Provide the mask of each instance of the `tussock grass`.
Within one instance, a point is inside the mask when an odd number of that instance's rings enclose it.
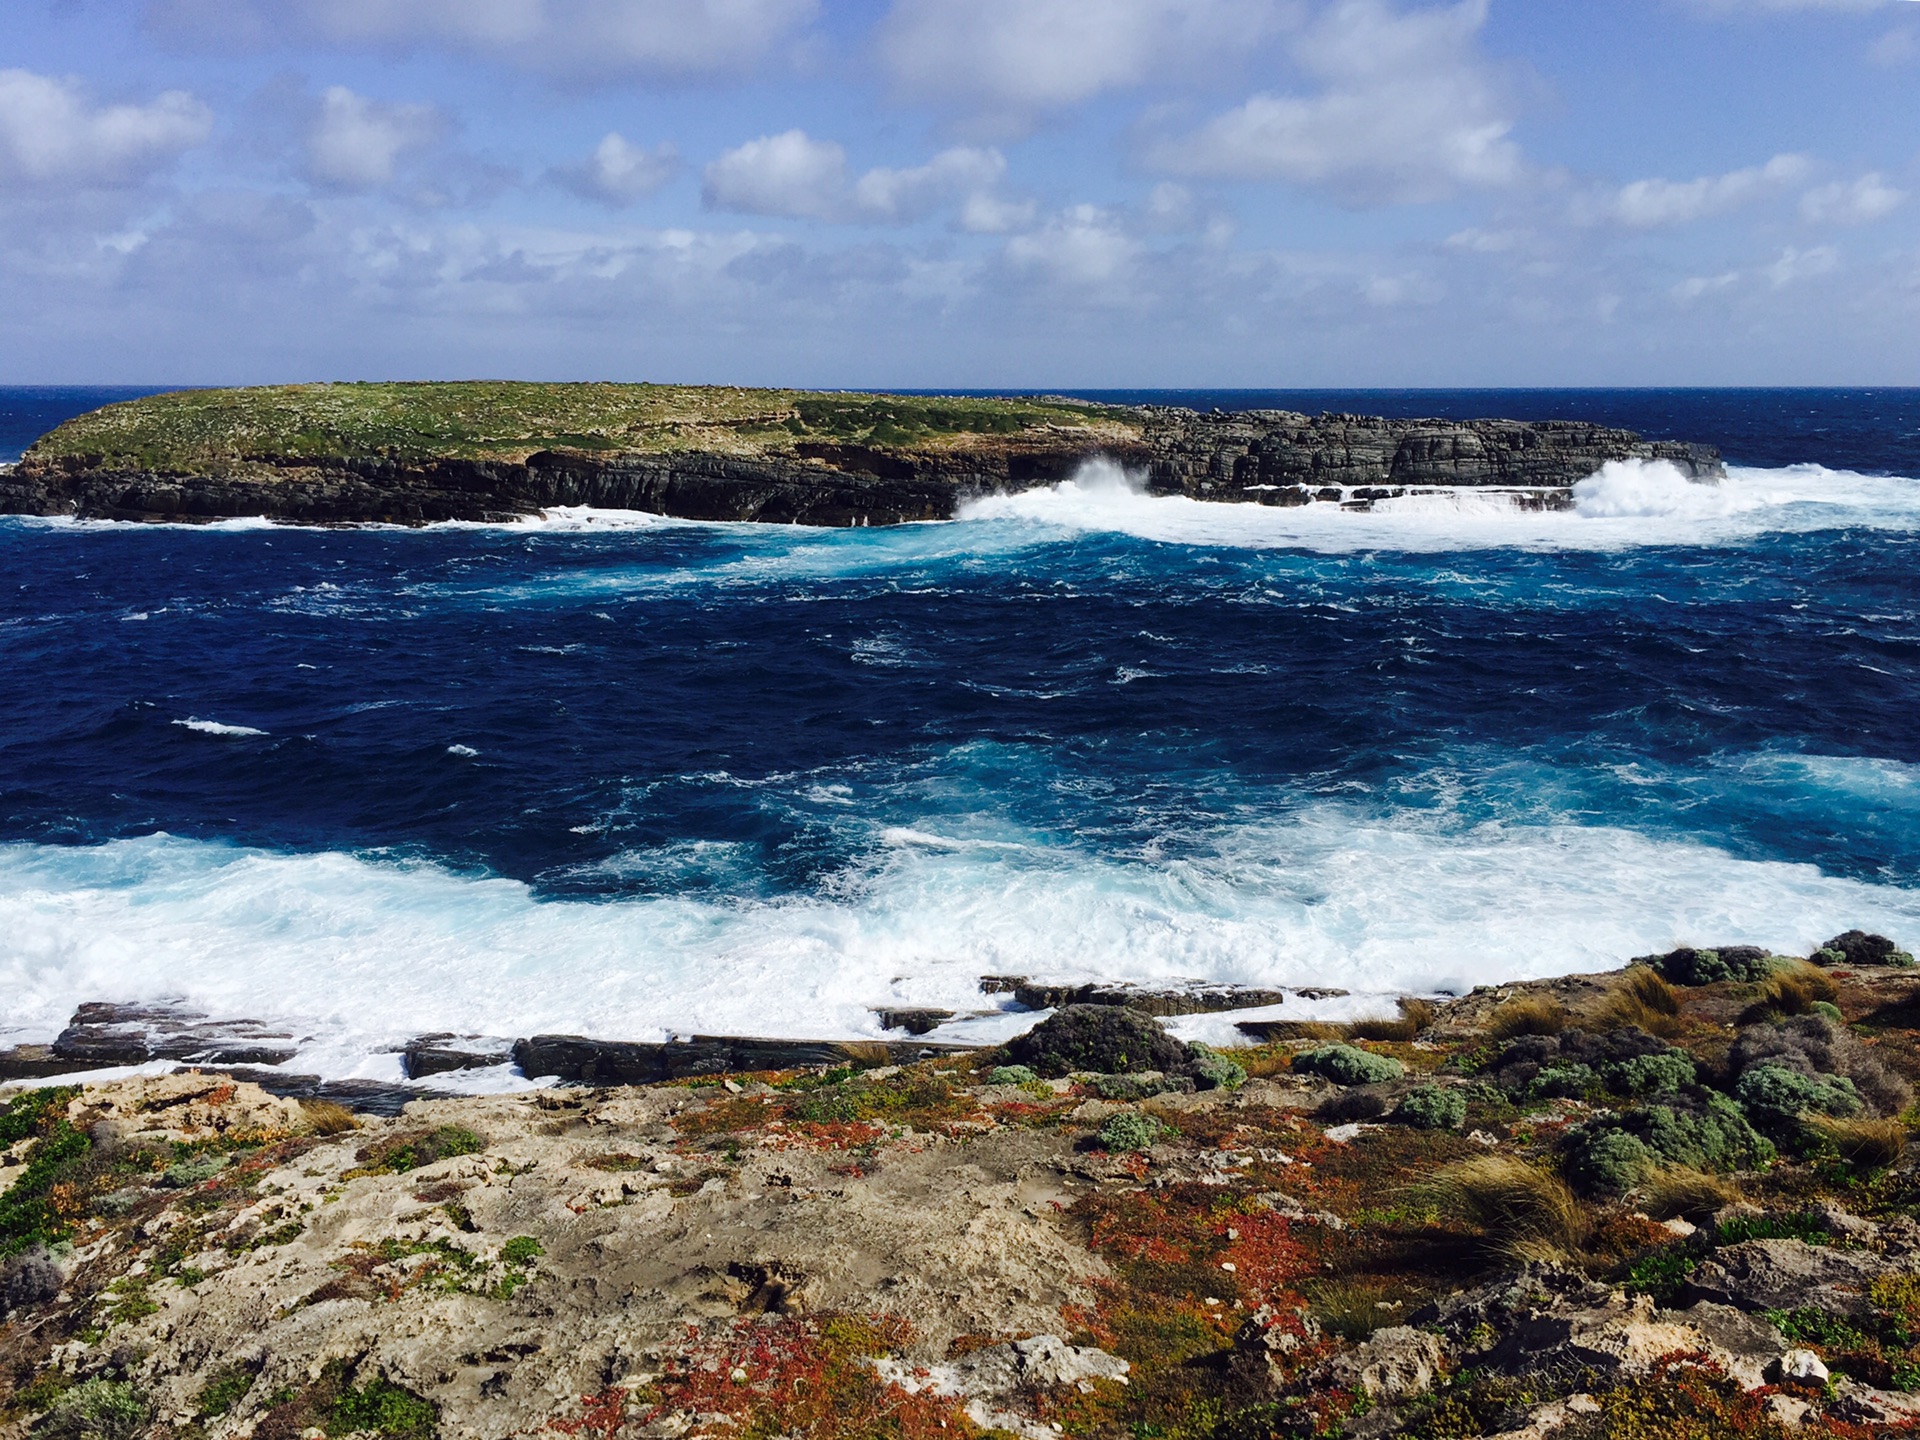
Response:
[[[1414,997],[1403,997],[1398,1001],[1399,1017],[1392,1019],[1367,1019],[1354,1022],[1345,1027],[1347,1038],[1391,1042],[1410,1042],[1433,1024],[1437,1014],[1436,1008],[1428,1001]]]
[[[1608,1030],[1635,1027],[1657,1036],[1670,1037],[1682,1029],[1681,1002],[1678,993],[1658,972],[1645,965],[1634,965],[1628,969],[1614,985],[1594,1017],[1597,1028]]]
[[[300,1101],[306,1126],[311,1133],[326,1136],[342,1134],[359,1128],[359,1122],[350,1110],[334,1102],[314,1099]]]
[[[1458,1217],[1480,1234],[1489,1251],[1513,1261],[1577,1258],[1589,1232],[1588,1221],[1572,1191],[1557,1176],[1517,1159],[1491,1154],[1442,1167],[1422,1189],[1427,1199],[1442,1213]]]
[[[1810,1115],[1803,1121],[1849,1165],[1859,1170],[1874,1170],[1887,1168],[1899,1160],[1904,1151],[1907,1139],[1906,1127],[1897,1120],[1833,1117]]]
[[[1776,960],[1774,972],[1759,985],[1754,1000],[1740,1018],[1743,1024],[1760,1023],[1770,1020],[1813,1013],[1817,1004],[1831,1004],[1837,1000],[1839,992],[1833,980],[1822,968],[1800,959]]]
[[[1564,1005],[1543,996],[1528,996],[1509,1001],[1494,1010],[1488,1021],[1487,1032],[1494,1040],[1504,1040],[1522,1036],[1556,1036],[1568,1027],[1571,1018]]]
[[[1700,1224],[1725,1206],[1740,1198],[1738,1188],[1725,1178],[1685,1166],[1668,1166],[1653,1171],[1638,1189],[1641,1210],[1654,1220],[1682,1219]]]

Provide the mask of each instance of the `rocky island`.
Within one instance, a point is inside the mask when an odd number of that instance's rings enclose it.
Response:
[[[1564,507],[1570,487],[1611,460],[1666,460],[1697,481],[1725,473],[1714,449],[1579,422],[1453,421],[1103,406],[1065,399],[938,397],[685,386],[468,382],[403,384],[331,384],[175,392],[109,406],[65,423],[37,442],[10,473],[0,473],[0,513],[190,523],[249,516],[318,524],[508,521],[562,505],[625,509],[689,519],[851,526],[949,519],[969,497],[1056,484],[1093,456],[1106,456],[1142,475],[1150,492],[1215,501],[1363,506],[1411,491],[1452,486],[1501,487],[1532,508]]]
[[[313,1436],[888,1437],[892,1440],[1363,1437],[1664,1440],[1920,1434],[1920,1163],[1907,1145],[1920,1066],[1920,970],[1886,938],[1850,930],[1803,959],[1743,946],[1676,949],[1619,971],[1484,989],[1344,1026],[1267,1023],[1260,1045],[1226,1052],[1180,1042],[1123,993],[1061,1006],[1003,1048],[912,1057],[880,1045],[815,1064],[626,1084],[576,1082],[514,1095],[417,1100],[389,1116],[278,1095],[216,1068],[15,1090],[0,1118],[0,1436],[284,1440]]]

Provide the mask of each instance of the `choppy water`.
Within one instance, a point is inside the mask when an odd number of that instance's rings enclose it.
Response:
[[[1138,495],[1108,466],[1055,490],[979,503],[956,523],[831,532],[574,513],[525,526],[346,531],[0,521],[0,1029],[43,1037],[82,999],[164,997],[294,1020],[316,1039],[304,1062],[338,1073],[385,1073],[381,1047],[421,1030],[875,1034],[874,1004],[990,1008],[975,979],[996,972],[1429,990],[1604,964],[1690,939],[1803,947],[1855,923],[1920,942],[1920,495],[1916,392],[1600,392],[1232,398],[1237,402],[1409,413],[1574,413],[1725,445],[1736,468],[1724,487],[1690,486],[1664,467],[1614,467],[1582,486],[1576,512],[1524,515],[1485,495],[1407,499],[1373,513],[1210,505]],[[958,1029],[996,1035],[1015,1022],[993,1015]]]

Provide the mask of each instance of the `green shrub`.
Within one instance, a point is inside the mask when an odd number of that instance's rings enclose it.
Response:
[[[424,1440],[437,1432],[438,1406],[411,1391],[376,1378],[364,1387],[344,1391],[329,1407],[323,1428],[329,1436],[342,1436],[362,1432]]]
[[[226,1156],[213,1153],[205,1153],[178,1162],[168,1167],[162,1176],[160,1183],[169,1188],[188,1188],[205,1182],[226,1168],[229,1162]]]
[[[62,1086],[27,1091],[15,1097],[0,1109],[0,1148],[8,1147],[20,1140],[47,1134],[57,1120],[63,1120],[69,1103],[81,1093],[79,1086]]]
[[[0,1258],[16,1254],[36,1244],[50,1246],[64,1238],[71,1227],[52,1202],[53,1186],[92,1152],[90,1137],[72,1127],[64,1116],[64,1105],[57,1110],[50,1106],[35,1114],[35,1121],[43,1127],[27,1167],[0,1199]]]
[[[1459,1128],[1464,1124],[1467,1107],[1466,1097],[1457,1089],[1429,1085],[1416,1088],[1402,1098],[1392,1117],[1395,1121],[1421,1129],[1438,1130]]]
[[[1774,1158],[1774,1148],[1749,1125],[1740,1108],[1722,1094],[1695,1088],[1637,1110],[1602,1115],[1567,1132],[1564,1156],[1569,1179],[1591,1193],[1617,1195],[1637,1184],[1658,1166],[1682,1166],[1706,1172],[1747,1168]]]
[[[1697,1082],[1695,1062],[1684,1052],[1673,1048],[1663,1053],[1639,1056],[1609,1065],[1604,1069],[1603,1076],[1608,1090],[1621,1095],[1638,1095],[1680,1090]]]
[[[1234,1090],[1242,1086],[1247,1078],[1247,1072],[1241,1065],[1227,1056],[1199,1042],[1193,1042],[1189,1047],[1193,1056],[1191,1070],[1201,1088]]]
[[[518,1236],[508,1241],[501,1251],[501,1260],[508,1265],[519,1266],[529,1265],[545,1254],[544,1248],[536,1238],[529,1236]]]
[[[1138,1101],[1162,1094],[1194,1089],[1193,1082],[1183,1078],[1175,1079],[1159,1072],[1144,1072],[1139,1074],[1096,1076],[1089,1083],[1095,1093],[1106,1099],[1120,1101]]]
[[[365,1164],[362,1173],[402,1173],[427,1166],[446,1158],[478,1153],[485,1149],[485,1141],[471,1130],[455,1125],[443,1125],[425,1135],[396,1140],[360,1154]]]
[[[1552,1097],[1579,1099],[1594,1095],[1603,1088],[1597,1073],[1586,1064],[1575,1062],[1561,1062],[1542,1067],[1527,1090],[1530,1095],[1541,1098]]]
[[[1809,1013],[1821,1015],[1837,1024],[1846,1024],[1844,1014],[1837,1005],[1829,1001],[1822,1000],[1811,1003]]]
[[[1386,1083],[1401,1078],[1406,1071],[1400,1061],[1348,1045],[1336,1043],[1319,1047],[1295,1057],[1292,1067],[1296,1073],[1315,1074],[1343,1085],[1365,1085]]]
[[[1735,1091],[1736,1098],[1757,1126],[1763,1129],[1795,1131],[1800,1117],[1807,1112],[1845,1118],[1860,1113],[1863,1104],[1853,1082],[1844,1076],[1809,1076],[1775,1065],[1758,1065],[1741,1076]]]
[[[1578,1137],[1569,1136],[1567,1170],[1570,1181],[1582,1190],[1596,1194],[1615,1196],[1624,1194],[1638,1184],[1656,1167],[1658,1160],[1653,1150],[1638,1137],[1623,1130],[1596,1126],[1583,1128]]]
[[[1040,1078],[1030,1066],[1016,1064],[999,1066],[990,1071],[986,1082],[993,1085],[1010,1085],[1014,1086],[1032,1084]]]
[[[144,1393],[130,1383],[99,1378],[86,1381],[64,1392],[34,1429],[35,1440],[134,1440],[145,1432],[152,1409]]]
[[[254,1384],[255,1376],[253,1371],[243,1366],[227,1366],[216,1372],[201,1389],[198,1398],[198,1413],[202,1418],[211,1419],[226,1415],[248,1394]]]
[[[1729,981],[1756,983],[1767,978],[1773,971],[1773,957],[1755,946],[1731,946],[1720,950],[1683,947],[1658,957],[1649,957],[1647,961],[1667,980],[1676,984],[1696,986]]]
[[[1102,1147],[1112,1152],[1145,1152],[1166,1132],[1167,1127],[1153,1117],[1130,1111],[1110,1116],[1098,1132],[1097,1140]]]

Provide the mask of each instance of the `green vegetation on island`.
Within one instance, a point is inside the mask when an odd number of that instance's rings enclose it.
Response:
[[[984,439],[1071,431],[1097,438],[1132,438],[1139,420],[1129,411],[1059,400],[886,395],[712,386],[474,381],[456,382],[320,384],[176,391],[115,404],[68,421],[35,443],[27,460],[163,473],[224,473],[260,466],[334,465],[354,461],[455,459],[517,461],[544,450],[647,454],[701,453],[747,457],[791,453],[805,443],[927,449],[964,447]]]

